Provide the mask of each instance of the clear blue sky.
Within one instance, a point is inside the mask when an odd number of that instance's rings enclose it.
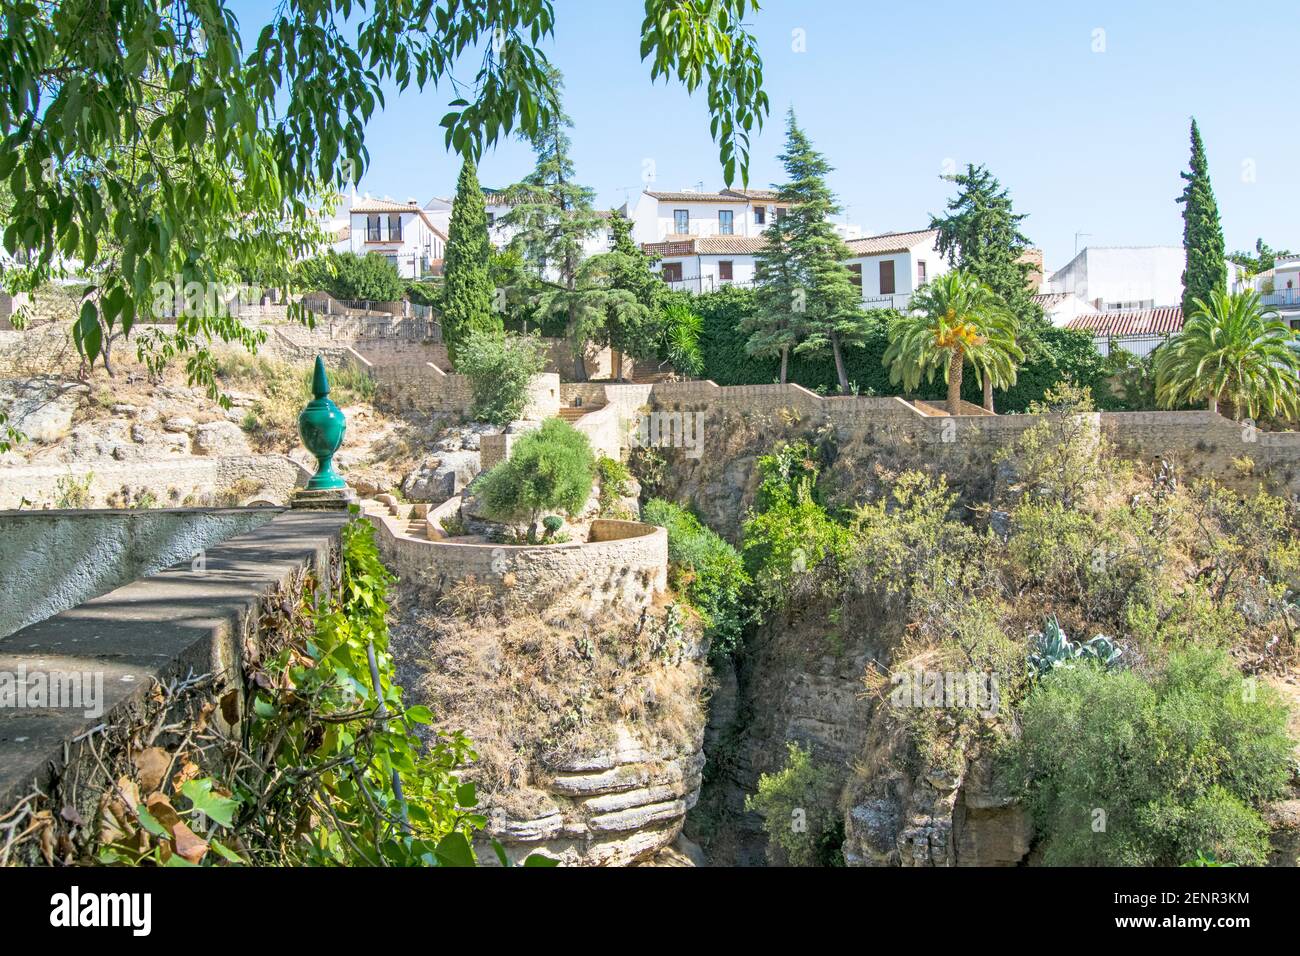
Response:
[[[784,111],[792,104],[814,143],[836,167],[831,182],[851,221],[872,232],[917,228],[942,207],[952,188],[937,177],[946,163],[984,162],[1009,187],[1018,210],[1030,214],[1024,229],[1055,269],[1083,245],[1180,244],[1179,170],[1187,167],[1189,116],[1196,115],[1204,135],[1228,248],[1249,248],[1260,235],[1273,246],[1300,251],[1300,121],[1296,113],[1294,51],[1300,47],[1300,23],[1280,6],[1255,7],[1207,0],[1122,2],[881,3],[868,0],[769,0],[751,21],[765,61],[765,84],[775,114],[752,146],[751,186],[779,182]],[[641,188],[643,163],[653,160],[659,189],[723,185],[703,93],[690,97],[677,85],[651,84],[638,50],[642,4],[633,0],[556,0],[556,32],[546,51],[565,74],[577,171],[605,205],[616,206]],[[444,150],[439,121],[452,94],[446,88],[394,95],[366,131],[373,164],[359,188],[400,199],[452,194],[459,162]],[[510,141],[483,158],[479,177],[490,186],[517,181],[532,165],[526,146]],[[232,4],[251,43],[270,4],[236,1]],[[805,31],[806,52],[793,50],[796,29]],[[1104,30],[1104,52],[1094,52],[1096,30]],[[457,75],[472,79],[472,63]]]

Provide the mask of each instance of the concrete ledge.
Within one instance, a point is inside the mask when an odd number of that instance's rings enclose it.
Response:
[[[81,707],[38,709],[0,707],[0,812],[28,793],[35,784],[45,786],[81,757],[77,738],[143,704],[155,679],[210,673],[230,683],[240,684],[244,634],[256,630],[256,613],[263,599],[308,567],[327,573],[330,549],[349,516],[331,513],[292,512],[281,514],[259,528],[208,549],[204,571],[192,571],[188,561],[132,583],[0,639],[0,673],[41,672],[52,675],[95,673],[102,675],[102,716],[87,716]]]
[[[0,572],[0,638],[128,582],[191,558],[208,548],[271,521],[283,509],[271,507],[213,509],[94,509],[0,511],[0,553],[6,556]]]

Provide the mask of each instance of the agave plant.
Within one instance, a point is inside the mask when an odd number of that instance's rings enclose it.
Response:
[[[1085,642],[1072,642],[1060,626],[1056,616],[1046,619],[1043,631],[1034,635],[1034,651],[1028,656],[1028,668],[1031,679],[1037,679],[1059,667],[1070,667],[1077,663],[1096,663],[1109,670],[1122,657],[1122,651],[1110,637],[1098,635]]]

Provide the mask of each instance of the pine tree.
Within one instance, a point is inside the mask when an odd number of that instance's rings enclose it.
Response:
[[[651,267],[653,261],[632,239],[632,222],[620,212],[614,212],[609,221],[615,239],[611,251],[601,255],[607,264],[606,268],[610,289],[628,292],[646,311],[623,309],[611,311],[606,320],[605,338],[614,353],[613,378],[621,381],[623,374],[623,358],[625,354],[642,359],[654,359],[663,339],[663,323],[656,321],[667,287]]]
[[[502,316],[492,308],[494,292],[490,276],[491,246],[487,230],[485,202],[472,160],[465,160],[460,173],[449,228],[448,240],[445,252],[442,303],[442,328],[449,355],[454,363],[460,346],[474,330],[499,335],[503,332]]]
[[[971,274],[994,291],[1021,322],[1043,319],[1042,309],[1033,300],[1033,289],[1028,280],[1034,266],[1022,259],[1031,242],[1019,229],[1027,214],[1016,214],[1008,192],[984,165],[968,164],[965,172],[941,177],[958,186],[958,194],[947,202],[945,217],[931,216],[930,228],[939,230],[937,248],[953,266]]]
[[[824,179],[834,168],[815,150],[790,109],[787,119],[787,143],[781,158],[789,180],[779,188],[779,201],[789,208],[766,229],[767,244],[756,256],[756,277],[759,282],[755,315],[745,327],[751,333],[746,348],[753,354],[781,356],[781,381],[785,381],[789,351],[813,355],[832,353],[841,392],[847,394],[849,387],[843,356],[845,345],[860,345],[865,337],[867,320],[861,308],[861,296],[843,262],[850,254],[829,219],[841,210]]]
[[[1210,181],[1204,146],[1194,118],[1191,123],[1191,146],[1190,171],[1179,174],[1187,183],[1177,202],[1183,205],[1184,233],[1183,243],[1187,260],[1183,276],[1183,315],[1190,318],[1197,310],[1196,301],[1209,302],[1214,292],[1226,292],[1227,276],[1224,241],[1216,201]]]
[[[530,141],[536,156],[535,170],[521,182],[504,191],[511,210],[502,220],[506,227],[515,231],[511,243],[522,252],[525,260],[544,287],[540,306],[543,311],[561,312],[566,316],[567,333],[573,346],[577,379],[586,380],[585,352],[588,345],[605,327],[599,310],[584,307],[578,280],[586,239],[603,228],[604,224],[594,208],[594,191],[575,182],[575,168],[570,154],[571,142],[566,131],[573,123],[556,102],[548,124]],[[563,83],[558,70],[551,69],[551,79],[558,98]]]
[[[788,376],[788,363],[791,350],[799,343],[802,333],[802,314],[795,312],[794,305],[797,301],[795,267],[783,230],[774,223],[765,230],[766,242],[762,250],[755,256],[755,310],[740,323],[739,332],[748,335],[745,347],[747,353],[757,357],[780,359],[779,383],[786,384]]]

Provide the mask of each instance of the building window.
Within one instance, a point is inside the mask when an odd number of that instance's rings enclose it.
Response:
[[[886,260],[879,263],[879,293],[882,295],[891,295],[895,293],[895,264],[893,260]]]
[[[381,237],[380,226],[380,217],[377,215],[367,216],[367,232],[366,237],[367,241],[375,242],[380,241]]]
[[[733,280],[733,261],[729,260],[721,260],[718,262],[719,280],[725,282],[729,282]]]
[[[927,263],[923,260],[918,260],[917,267],[917,287],[919,288],[925,285],[927,281]]]
[[[679,261],[672,263],[663,263],[661,270],[661,275],[664,281],[669,283],[680,282],[682,279],[682,265]]]
[[[689,211],[682,209],[674,210],[674,233],[684,235],[689,233]]]
[[[388,235],[389,241],[402,241],[402,227],[400,214],[390,214],[388,217]]]
[[[758,206],[753,209],[754,224],[758,225],[764,225],[766,221],[766,207]]]
[[[718,215],[719,223],[719,235],[730,235],[734,234],[734,218],[732,210],[720,210]]]
[[[783,207],[776,207],[775,212],[775,218],[777,222],[781,221],[785,218],[787,210]]]
[[[862,263],[853,263],[848,266],[850,274],[850,280],[853,285],[861,291],[862,285]]]
[[[493,227],[495,224],[495,213],[490,211],[486,213],[486,221],[489,228]]]

